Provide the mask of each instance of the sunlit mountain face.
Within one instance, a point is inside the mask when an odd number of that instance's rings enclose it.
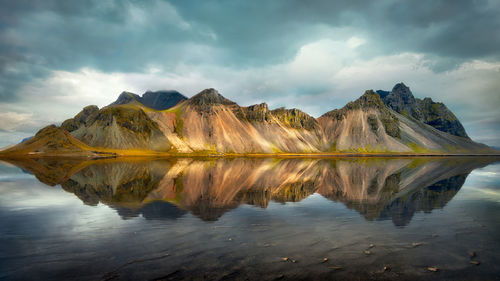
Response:
[[[341,203],[357,212],[369,221],[391,219],[396,226],[404,226],[409,223],[416,212],[430,212],[444,207],[460,189],[469,174],[473,169],[486,165],[493,160],[485,159],[478,161],[451,158],[433,159],[420,158],[344,159],[249,159],[239,158],[201,159],[179,158],[168,159],[100,160],[89,161],[41,159],[18,160],[11,162],[34,174],[41,182],[50,185],[60,185],[62,189],[75,195],[86,205],[95,206],[101,203],[114,208],[124,220],[141,215],[148,219],[177,219],[188,212],[206,221],[216,221],[226,213],[243,205],[251,205],[266,208],[271,201],[282,203],[299,202],[314,194],[318,194],[327,199]]]

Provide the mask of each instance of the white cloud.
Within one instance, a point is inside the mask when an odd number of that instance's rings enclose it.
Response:
[[[347,45],[351,48],[357,48],[357,47],[362,45],[365,44],[366,41],[362,38],[356,37],[352,37],[347,41]]]
[[[32,126],[36,123],[33,119],[33,114],[29,113],[7,112],[0,112],[0,130],[12,132],[13,131],[21,129],[21,127]]]
[[[191,25],[181,17],[174,6],[167,2],[157,0],[152,3],[152,7],[148,7],[141,5],[129,3],[128,7],[128,11],[131,25],[135,25],[139,24],[142,25],[151,24],[156,25],[159,23],[166,23],[177,27],[182,30],[187,30],[191,28]]]

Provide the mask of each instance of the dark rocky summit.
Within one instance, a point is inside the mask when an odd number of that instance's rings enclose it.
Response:
[[[463,126],[458,119],[443,103],[435,102],[430,98],[426,98],[422,100],[414,97],[409,87],[408,87],[403,83],[397,83],[390,93],[386,91],[378,90],[377,93],[386,105],[395,111],[405,116],[410,117],[429,125],[443,132],[462,137],[469,138]]]
[[[120,95],[116,101],[110,105],[119,105],[128,104],[132,103],[137,102],[143,105],[156,110],[166,110],[187,99],[184,95],[176,91],[170,90],[168,91],[165,90],[161,91],[148,91],[144,93],[142,97],[136,94],[124,91]]]
[[[188,103],[191,105],[203,106],[216,105],[232,105],[236,104],[232,101],[224,97],[216,90],[212,88],[208,89],[206,89],[197,94],[196,95],[189,99]]]
[[[154,91],[156,92],[148,91],[143,94],[141,102],[145,105],[156,110],[164,110],[170,108],[183,101],[187,99],[184,95],[176,91],[171,90],[169,91]]]
[[[84,126],[88,126],[93,123],[96,119],[99,113],[99,109],[96,105],[91,105],[86,107],[79,113],[73,118],[67,120],[62,123],[61,128],[66,130],[69,132],[76,130],[83,125]]]
[[[421,121],[441,131],[449,133],[453,135],[469,138],[463,126],[458,119],[444,104],[439,102],[435,102],[430,98],[424,98],[423,100],[417,99],[417,104],[423,114]]]

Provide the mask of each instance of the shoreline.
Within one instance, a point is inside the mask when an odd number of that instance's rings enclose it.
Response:
[[[389,158],[414,158],[437,157],[500,157],[500,152],[497,154],[485,154],[465,153],[461,154],[451,153],[246,153],[158,153],[153,152],[135,153],[126,153],[122,154],[113,152],[102,152],[94,154],[84,154],[74,153],[76,154],[63,153],[59,154],[55,153],[44,153],[34,154],[0,153],[0,159],[23,159],[46,158],[81,158],[90,160],[95,159],[122,158],[374,158],[378,157]]]

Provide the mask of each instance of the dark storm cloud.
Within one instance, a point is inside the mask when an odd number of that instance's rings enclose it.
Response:
[[[498,50],[500,46],[500,20],[498,16],[500,5],[497,1],[442,1],[430,0],[408,1],[350,1],[204,1],[200,2],[186,1],[175,1],[174,4],[184,17],[211,27],[219,33],[222,42],[230,47],[235,46],[246,55],[260,55],[260,46],[269,47],[273,57],[279,57],[282,52],[288,53],[302,43],[316,37],[321,37],[325,34],[315,33],[314,25],[322,24],[334,27],[350,27],[361,32],[373,39],[371,48],[375,47],[379,52],[392,53],[415,51],[448,57],[471,58],[490,56],[498,57]],[[263,52],[270,52],[266,48]]]
[[[500,46],[500,9],[497,1],[443,1],[429,0],[421,1],[257,1],[173,1],[167,4],[160,1],[47,1],[1,1],[0,20],[0,99],[5,100],[14,98],[16,88],[22,83],[47,74],[51,70],[74,70],[83,67],[91,67],[106,71],[141,71],[151,63],[169,69],[180,63],[217,64],[236,68],[274,64],[290,60],[303,44],[326,37],[336,40],[348,38],[350,32],[364,35],[371,43],[362,47],[364,57],[413,51],[423,53],[433,57],[433,70],[447,70],[467,59],[477,58],[498,59]],[[329,28],[339,28],[347,30],[347,34],[337,34],[325,31]],[[140,23],[133,22],[133,11],[140,12],[144,22]]]

